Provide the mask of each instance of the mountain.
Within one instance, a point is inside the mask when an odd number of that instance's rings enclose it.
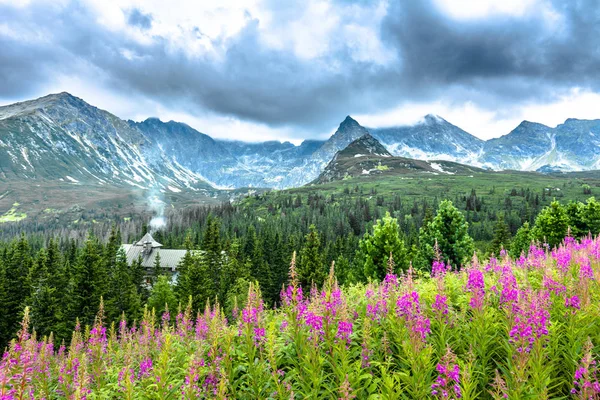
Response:
[[[411,125],[381,128],[369,128],[369,132],[385,146],[393,155],[424,160],[433,159],[454,161],[468,164],[473,163],[479,156],[484,145],[483,141],[438,116],[428,114],[418,124]]]
[[[470,175],[484,171],[480,169],[448,161],[428,161],[392,156],[380,142],[369,134],[365,134],[337,153],[324,170],[314,182],[318,184],[362,176],[392,176],[405,175],[411,173],[426,173],[436,175],[442,174],[451,175]]]
[[[524,121],[510,133],[499,138],[489,140],[485,143],[483,153],[479,160],[482,165],[495,169],[508,169],[545,172],[566,171],[576,171],[600,169],[600,120],[588,120],[568,119],[563,123],[554,128],[537,123]]]
[[[355,120],[348,115],[341,123],[336,131],[312,156],[313,160],[328,163],[337,152],[345,148],[355,140],[369,133],[367,129],[363,127]]]
[[[333,162],[337,159],[349,158],[392,157],[392,156],[382,144],[370,134],[368,133],[350,143],[347,147],[337,153],[332,160]]]
[[[392,155],[414,160],[446,160],[497,170],[507,169],[532,170],[543,172],[572,171],[600,169],[600,121],[570,119],[555,128],[526,121],[505,136],[484,142],[438,116],[427,115],[417,124],[383,128],[365,128],[349,115],[342,121],[333,135],[326,141],[307,140],[298,146],[288,142],[270,141],[259,143],[217,140],[183,123],[150,118],[142,122],[124,121],[67,93],[60,93],[0,108],[0,180],[12,181],[37,180],[68,182],[72,184],[93,184],[155,189],[172,193],[183,190],[211,190],[248,187],[281,189],[300,186],[316,180],[339,152],[366,135],[369,142],[375,139]],[[351,149],[366,145],[358,142]]]
[[[143,188],[157,187],[166,190],[179,191],[184,188],[194,190],[211,188],[198,174],[183,167],[154,145],[152,141],[124,121],[109,113],[88,104],[82,100],[67,93],[60,93],[25,102],[0,107],[0,180],[26,180],[30,179],[63,181],[75,184],[83,183],[106,184]]]
[[[297,182],[305,184],[318,178],[321,173],[336,154],[339,151],[344,149],[355,140],[361,137],[369,134],[368,130],[360,125],[356,120],[348,115],[340,124],[334,134],[317,148],[306,161],[291,171]]]
[[[270,187],[279,189],[294,186],[299,186],[306,182],[298,181],[289,173],[295,168],[300,167],[323,142],[306,140],[299,147],[289,142],[270,141],[258,143],[251,143],[239,141],[215,140],[183,123],[171,121],[163,122],[156,118],[150,118],[138,123],[129,120],[129,125],[138,129],[179,164],[199,174],[216,187],[227,188],[254,187]]]

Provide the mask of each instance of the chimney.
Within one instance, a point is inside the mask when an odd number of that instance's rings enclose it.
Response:
[[[143,254],[147,256],[149,256],[152,250],[152,245],[151,247],[152,242],[150,241],[145,241],[143,245]]]

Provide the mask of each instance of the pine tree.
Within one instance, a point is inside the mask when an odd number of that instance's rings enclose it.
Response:
[[[29,272],[33,264],[33,261],[30,254],[30,246],[24,234],[22,234],[19,240],[11,244],[5,271],[7,284],[6,289],[7,293],[6,310],[6,316],[9,336],[17,332],[19,324],[26,301],[30,297],[31,289],[29,276]]]
[[[301,250],[298,268],[298,276],[300,284],[304,287],[309,288],[313,282],[318,285],[322,284],[326,276],[325,264],[322,258],[321,251],[321,241],[320,236],[314,225],[309,226],[309,232],[305,237],[305,243]]]
[[[192,254],[189,263],[186,267],[184,272],[179,275],[177,279],[177,295],[181,303],[186,303],[191,295],[192,299],[192,306],[194,310],[203,310],[207,300],[215,298],[218,294],[218,288],[215,288],[213,279],[210,275],[210,270],[209,265],[205,260],[203,254]]]
[[[510,256],[516,259],[524,252],[526,255],[533,239],[532,233],[530,227],[529,222],[525,222],[518,230],[511,244],[510,249]]]
[[[404,270],[408,269],[408,265],[407,252],[402,239],[398,222],[396,218],[392,218],[388,211],[384,218],[377,221],[373,228],[372,233],[366,232],[359,244],[359,249],[357,255],[358,260],[362,263],[365,278],[373,278],[381,280],[385,277],[388,259],[391,253],[399,270]]]
[[[443,200],[439,205],[436,215],[430,223],[425,227],[421,228],[419,237],[420,249],[420,254],[429,267],[434,257],[434,245],[437,240],[442,257],[445,261],[455,266],[459,266],[466,260],[471,257],[474,251],[474,244],[473,240],[468,233],[468,224],[465,219],[463,214],[448,200]]]
[[[216,218],[209,216],[207,223],[207,227],[203,237],[201,249],[204,253],[203,256],[203,260],[209,271],[209,275],[212,280],[212,285],[215,292],[220,288],[220,279],[222,274],[223,258],[222,250],[223,246],[220,233],[220,221]]]
[[[6,275],[6,248],[0,258],[0,347],[5,347],[15,332],[11,332],[10,317],[8,314],[8,307],[9,303],[8,294],[8,283]]]
[[[80,255],[72,269],[73,291],[70,304],[71,316],[71,321],[78,316],[84,325],[91,325],[94,319],[100,303],[100,298],[106,295],[107,289],[107,284],[109,276],[105,268],[105,264],[100,256],[101,252],[101,247],[96,238],[90,236],[86,241]]]
[[[500,253],[501,249],[508,249],[510,244],[511,235],[509,227],[505,222],[503,216],[499,216],[496,223],[494,227],[494,235],[492,241],[490,245],[490,253],[497,255],[501,254]]]
[[[126,255],[123,249],[120,249],[117,254],[114,268],[111,275],[109,289],[106,296],[105,309],[107,315],[110,320],[118,320],[124,312],[129,321],[139,318],[139,310],[141,303],[141,299],[133,280],[131,268],[128,264]]]

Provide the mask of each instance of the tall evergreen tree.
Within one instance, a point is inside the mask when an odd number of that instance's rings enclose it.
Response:
[[[86,241],[80,255],[72,269],[73,291],[70,303],[71,319],[80,318],[81,323],[85,325],[91,325],[97,312],[100,302],[100,298],[106,295],[109,275],[106,270],[105,265],[100,255],[102,247],[94,236],[90,236]]]
[[[426,261],[429,267],[434,257],[434,250],[435,242],[437,241],[442,257],[445,261],[455,266],[459,266],[469,258],[474,253],[474,244],[473,240],[468,233],[468,225],[463,214],[448,199],[440,202],[436,215],[430,223],[421,229],[419,239],[421,255]]]
[[[362,265],[365,278],[373,278],[381,280],[386,276],[387,263],[391,253],[396,263],[396,267],[401,270],[408,270],[408,265],[407,252],[402,239],[399,225],[397,219],[392,217],[388,211],[384,218],[377,221],[373,228],[372,233],[366,232],[359,243],[359,249],[357,253],[358,262]]]
[[[300,258],[298,266],[298,278],[301,285],[308,288],[313,282],[318,285],[321,285],[324,281],[327,275],[325,264],[321,254],[322,254],[321,241],[319,233],[314,225],[309,226],[309,232],[305,237],[305,242],[300,253]]]
[[[6,282],[7,300],[5,305],[6,309],[6,317],[10,336],[17,332],[26,300],[30,296],[31,288],[29,276],[29,272],[33,264],[28,241],[23,233],[19,240],[12,243],[8,256],[5,273],[6,275]]]
[[[510,243],[511,235],[509,227],[504,220],[504,216],[499,216],[497,221],[494,227],[494,235],[490,245],[490,253],[497,255],[499,255],[502,248],[508,251]]]
[[[141,306],[141,298],[133,279],[133,274],[131,268],[128,264],[126,254],[122,248],[117,253],[115,265],[110,278],[110,282],[105,304],[105,311],[109,320],[117,321],[124,312],[129,321],[130,320],[138,319]]]
[[[529,222],[525,222],[518,230],[511,244],[510,249],[510,256],[514,258],[518,258],[523,252],[527,254],[529,248],[533,239],[533,238]]]

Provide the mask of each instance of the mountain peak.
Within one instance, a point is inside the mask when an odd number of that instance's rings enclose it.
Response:
[[[341,125],[340,123],[340,128],[344,127],[348,127],[359,126],[359,123],[349,115],[342,121]]]
[[[352,142],[345,148],[338,153],[338,157],[355,157],[371,155],[386,157],[390,157],[392,156],[382,144],[370,134],[367,133]]]
[[[425,123],[434,124],[446,122],[443,118],[438,115],[432,114],[428,114],[424,116],[424,119]]]

